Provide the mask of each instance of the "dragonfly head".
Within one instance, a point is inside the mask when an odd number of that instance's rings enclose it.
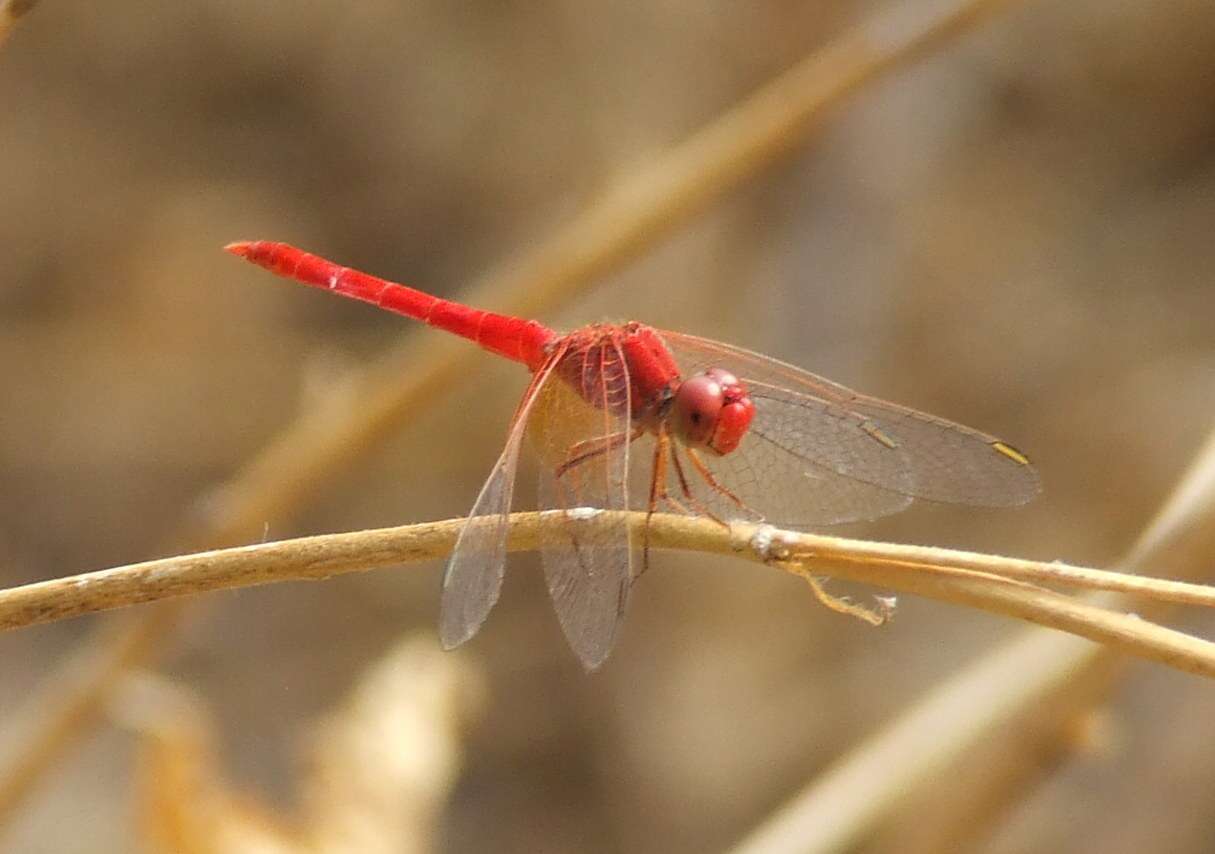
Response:
[[[675,393],[671,412],[673,433],[690,447],[707,449],[719,455],[730,453],[737,447],[748,429],[755,412],[755,407],[741,381],[731,373],[719,368],[712,368],[684,380]]]

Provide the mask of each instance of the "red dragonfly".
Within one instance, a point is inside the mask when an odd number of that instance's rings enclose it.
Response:
[[[526,432],[540,453],[540,509],[565,510],[566,530],[540,551],[549,591],[568,642],[589,670],[603,663],[615,643],[634,576],[629,527],[621,514],[608,514],[606,524],[577,524],[578,508],[663,510],[707,516],[722,523],[742,518],[787,527],[819,526],[875,518],[903,509],[913,498],[980,506],[1013,506],[1031,500],[1040,490],[1037,474],[1021,452],[996,438],[940,418],[866,396],[788,364],[736,347],[635,322],[590,324],[562,335],[538,322],[475,309],[350,269],[281,242],[234,242],[225,249],[279,275],[375,305],[469,339],[485,349],[527,366],[532,378],[511,420],[505,446],[477,499],[447,565],[442,584],[440,635],[446,649],[461,645],[477,632],[497,599],[504,574],[508,521],[521,446]]]

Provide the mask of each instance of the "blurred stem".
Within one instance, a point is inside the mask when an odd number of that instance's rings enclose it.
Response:
[[[176,625],[183,602],[171,602],[150,609],[137,620],[138,631],[132,631],[133,620],[114,620],[94,635],[92,644],[79,646],[40,686],[40,703],[27,707],[5,726],[5,751],[10,757],[0,781],[0,817],[16,809],[75,734],[93,725],[101,715],[102,701],[109,691],[98,691],[98,686],[114,686],[129,671],[151,656]]]
[[[955,779],[963,790],[954,794],[962,805],[935,834],[917,826],[916,833],[931,840],[924,847],[903,837],[894,844],[894,850],[964,850],[963,836],[973,842],[981,816],[969,811],[980,804],[989,822],[1020,794],[1066,751],[1071,725],[1111,685],[1121,671],[1116,645],[1096,646],[1053,632],[1030,628],[960,671],[841,759],[762,823],[734,850],[734,854],[774,854],[788,852],[836,852],[853,850],[896,812],[930,789],[949,793]],[[1130,551],[1123,564],[1140,572],[1155,564],[1189,576],[1208,569],[1215,536],[1215,437],[1213,431],[1186,475]],[[1002,765],[1017,764],[1019,768],[969,768],[970,774],[944,773],[981,744],[990,748],[986,754]],[[1105,595],[1100,600],[1113,607],[1124,607],[1125,598]],[[1030,749],[1042,757],[1036,765],[1022,761]],[[1043,744],[1043,732],[1053,730],[1054,744]],[[1048,721],[1033,713],[1048,708]],[[919,825],[924,815],[920,811],[911,822]]]
[[[0,45],[4,42],[11,33],[17,21],[34,7],[36,0],[0,0]]]
[[[746,524],[726,527],[707,519],[661,514],[650,518],[648,536],[651,547],[738,556],[801,575],[809,573],[844,578],[1019,618],[1073,634],[1195,674],[1215,677],[1215,644],[1147,622],[1139,617],[1109,610],[1004,576],[1002,570],[1014,567],[1021,577],[1055,581],[1070,574],[1091,584],[1102,578],[1123,589],[1131,579],[1114,573],[1058,566],[973,553],[827,537]],[[440,558],[451,552],[464,519],[384,529],[311,537],[149,561],[0,591],[0,629],[14,628],[131,605],[279,581],[306,580]],[[513,514],[508,549],[533,550],[548,537],[565,535],[565,526],[594,527],[612,515],[605,512],[571,521],[554,512]],[[1185,589],[1187,601],[1210,601],[1215,589],[1139,578],[1133,588],[1141,595]],[[647,514],[627,513],[635,535],[640,538]]]
[[[1128,661],[1107,648],[1059,651],[1055,656],[1066,663],[1072,676],[1052,687],[1031,682],[1034,692],[1006,724],[984,739],[985,758],[969,755],[948,774],[949,785],[934,785],[921,802],[910,806],[915,815],[902,815],[883,835],[887,850],[911,853],[978,849],[1006,815],[1051,776],[1052,772],[1078,751],[1077,721],[1092,720],[1128,673]],[[1130,571],[1145,571],[1154,566],[1168,566],[1172,572],[1188,576],[1210,576],[1215,535],[1215,434],[1213,430],[1189,469],[1119,565]],[[1146,603],[1140,613],[1153,620],[1162,620],[1171,606],[1167,602]],[[1111,596],[1104,601],[1116,607],[1120,602]]]
[[[471,304],[518,314],[537,315],[567,300],[594,279],[637,256],[761,170],[797,149],[824,114],[866,85],[951,42],[1015,0],[934,0],[930,3],[892,2],[889,9],[824,46],[618,185],[531,251],[489,273],[463,300]],[[424,400],[430,407],[453,387],[479,353],[460,342],[428,335],[391,352],[368,370],[364,381],[341,411],[307,412],[254,459],[217,496],[215,513],[188,532],[187,542],[225,545],[257,536],[265,519],[279,520],[296,509],[323,483],[368,453],[380,439],[400,427]],[[54,731],[60,752],[86,729],[115,683],[111,674],[140,661],[127,653],[131,649],[159,651],[166,628],[150,617],[116,633],[108,631],[84,640],[80,657],[99,655],[95,680],[78,682],[77,693],[69,698],[57,690],[62,674],[52,675],[49,689],[32,694],[23,712],[26,719],[42,722],[44,732],[33,740],[42,744]],[[57,750],[49,747],[33,759],[19,744],[17,755],[0,757],[0,791],[11,792],[7,801],[0,800],[0,824],[17,804],[21,794],[51,765]],[[20,769],[20,786],[11,783]]]

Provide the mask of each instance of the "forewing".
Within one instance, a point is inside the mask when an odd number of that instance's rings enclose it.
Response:
[[[519,455],[527,420],[540,396],[548,385],[560,354],[556,353],[535,374],[514,415],[503,452],[495,464],[459,534],[445,571],[442,584],[440,619],[440,640],[445,649],[455,648],[475,635],[498,599],[504,574],[510,510]]]
[[[723,520],[741,519],[792,528],[805,528],[873,519],[904,509],[912,500],[909,495],[884,489],[837,473],[756,435],[750,435],[735,452],[720,457],[706,453],[697,453],[697,460],[708,469],[717,487],[699,474],[688,450],[676,442],[674,452],[680,460],[684,482],[679,481],[680,470],[671,465],[667,466],[667,486],[669,494],[693,515],[709,514]],[[686,499],[683,492],[685,485],[691,497]]]
[[[632,577],[630,529],[621,515],[601,512],[628,510],[629,429],[629,378],[622,354],[616,345],[573,350],[565,358],[575,360],[585,396],[578,394],[568,382],[554,381],[545,387],[530,426],[540,460],[539,507],[561,513],[556,535],[541,547],[541,558],[551,598],[567,641],[589,671],[600,666],[613,648],[625,611]],[[562,466],[582,457],[563,471]]]
[[[740,476],[770,476],[775,465],[771,448],[779,449],[798,474],[814,481],[816,469],[876,488],[876,493],[846,492],[842,498],[853,503],[853,518],[873,518],[899,509],[904,505],[882,492],[943,502],[990,506],[1008,506],[1024,503],[1036,495],[1040,488],[1036,473],[1021,454],[993,436],[908,408],[871,398],[783,362],[742,349],[680,333],[662,332],[662,336],[687,374],[715,365],[734,372],[747,386],[757,408],[756,417],[739,450],[720,459],[719,466],[744,468]],[[828,477],[819,484],[827,494],[835,488]]]

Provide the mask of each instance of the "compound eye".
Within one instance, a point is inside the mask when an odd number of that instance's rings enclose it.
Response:
[[[738,399],[726,403],[720,411],[714,433],[708,443],[710,449],[721,456],[730,453],[737,448],[748,430],[755,413],[755,406],[749,397],[744,396]]]
[[[673,406],[674,433],[690,446],[707,446],[714,434],[724,398],[723,388],[716,379],[706,374],[701,374],[685,380],[676,393]]]

